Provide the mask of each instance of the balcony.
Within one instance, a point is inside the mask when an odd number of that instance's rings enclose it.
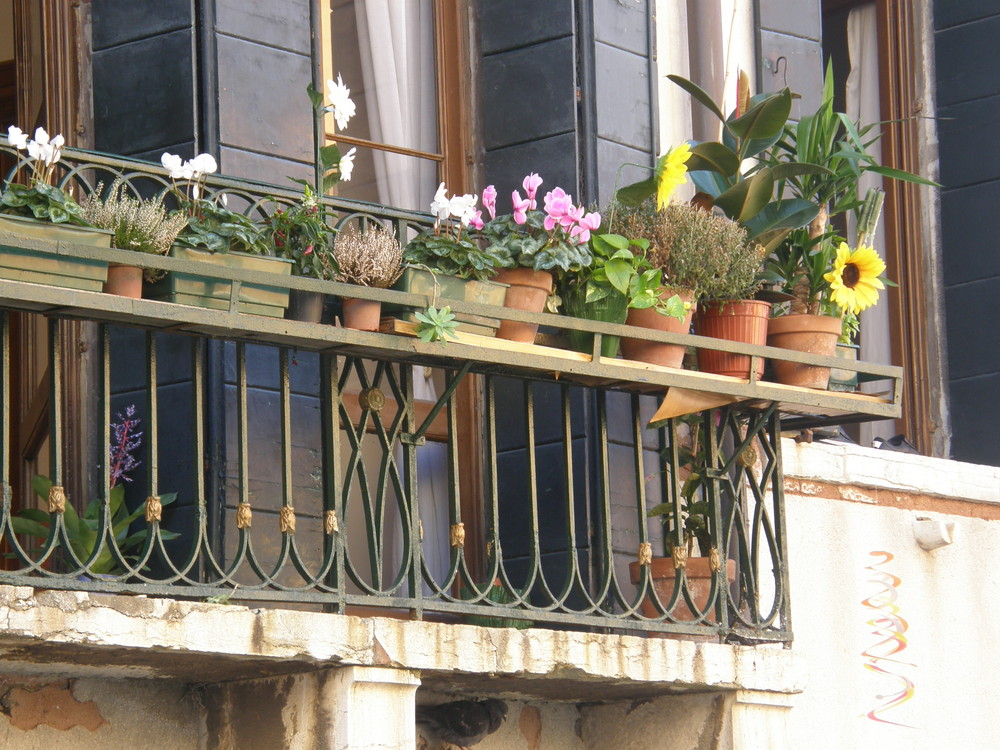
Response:
[[[207,268],[195,261],[142,255],[140,265],[169,272],[200,274],[229,287],[228,305],[213,309],[0,279],[2,540],[6,558],[0,584],[222,601],[505,627],[539,627],[710,637],[737,643],[792,641],[780,447],[781,430],[899,416],[901,370],[678,334],[642,333],[653,340],[856,370],[862,379],[887,381],[886,395],[823,392],[601,357],[601,336],[637,333],[621,326],[455,301],[453,312],[541,323],[545,332],[538,345],[520,345],[463,333],[457,341],[424,343],[395,323],[376,333],[241,313],[241,291],[252,284],[382,301],[403,310],[425,308],[429,297],[238,269]],[[706,599],[699,599],[683,561],[684,481],[693,467],[685,455],[692,432],[700,437],[699,463],[713,560]],[[67,449],[70,442],[109,446],[112,424],[132,405],[141,421],[140,465],[123,496],[129,523],[116,523],[107,451],[92,450],[94,462]],[[170,182],[157,166],[79,152],[65,154],[63,183],[81,192],[121,175],[142,195],[163,192]],[[41,455],[25,456],[12,391],[26,356],[42,362]],[[298,196],[281,187],[220,178],[208,185],[257,218]],[[339,223],[382,221],[403,237],[430,221],[426,215],[325,198]],[[0,232],[0,247],[48,252],[57,257],[136,263],[134,254]],[[66,501],[58,490],[31,497],[14,468],[30,458],[57,488],[75,487]],[[664,594],[654,593],[649,555],[676,556],[680,574]],[[558,347],[568,328],[595,333],[591,355]],[[26,314],[46,319],[32,350],[14,333]],[[15,533],[14,520],[28,511],[50,522],[40,537]],[[666,394],[672,407],[653,429],[646,425]],[[646,512],[667,502],[666,523]],[[66,378],[86,385],[67,397]],[[641,560],[634,584],[628,569]]]

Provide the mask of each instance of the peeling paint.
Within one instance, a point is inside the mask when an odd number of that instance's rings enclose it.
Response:
[[[30,731],[43,724],[64,732],[79,725],[94,733],[106,723],[95,701],[80,701],[73,695],[74,679],[54,683],[22,682],[15,684],[3,679],[0,683],[0,711],[7,716],[11,725],[24,731]]]

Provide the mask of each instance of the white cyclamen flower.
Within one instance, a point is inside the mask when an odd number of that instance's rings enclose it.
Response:
[[[441,181],[430,207],[431,213],[435,215],[438,221],[446,220],[450,212],[450,204],[445,187],[445,183]]]
[[[349,181],[351,178],[354,166],[354,161],[356,154],[356,148],[352,148],[340,158],[338,169],[342,180]]]
[[[49,144],[49,136],[46,131],[42,127],[38,127],[35,132],[34,140],[39,146],[43,146]]]
[[[190,165],[197,176],[215,173],[218,167],[216,160],[211,154],[203,153],[198,155],[191,160]]]
[[[180,156],[164,152],[161,157],[161,164],[169,173],[170,178],[175,180],[183,178],[184,169],[182,160]]]
[[[452,198],[449,204],[449,209],[450,213],[453,217],[458,218],[463,226],[468,226],[474,215],[475,207],[478,197],[477,195],[466,194],[461,196],[456,196]]]
[[[349,120],[354,116],[356,110],[354,102],[350,99],[350,89],[345,86],[339,73],[335,82],[330,78],[327,82],[330,99],[330,105],[336,121],[337,128],[340,130],[345,130]]]
[[[8,129],[8,142],[18,150],[23,150],[27,148],[28,139],[26,134],[18,128],[14,126],[10,126]]]

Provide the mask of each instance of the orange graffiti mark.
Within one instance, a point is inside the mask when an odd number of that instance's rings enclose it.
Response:
[[[897,589],[901,583],[901,578],[878,568],[894,559],[891,553],[884,551],[873,551],[870,556],[882,559],[864,568],[872,573],[869,583],[882,587],[876,593],[862,600],[862,605],[875,611],[879,614],[865,623],[873,628],[872,634],[879,639],[862,652],[866,669],[898,680],[901,686],[897,692],[874,697],[882,703],[867,713],[867,718],[879,722],[907,728],[915,727],[888,720],[880,715],[906,702],[914,695],[915,685],[905,674],[896,670],[900,666],[917,666],[894,657],[906,648],[908,644],[905,634],[908,629],[908,623],[899,613]]]

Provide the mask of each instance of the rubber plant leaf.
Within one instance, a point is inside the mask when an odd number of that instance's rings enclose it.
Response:
[[[756,238],[771,230],[801,227],[809,223],[818,214],[819,208],[815,203],[804,199],[792,198],[775,201],[769,204],[755,216],[745,223],[749,237]]]
[[[774,184],[774,178],[769,168],[760,171],[750,179],[741,181],[720,195],[715,198],[715,205],[721,208],[730,218],[744,225],[763,210],[770,202],[773,196]]]
[[[686,163],[688,172],[701,171],[711,171],[727,177],[736,175],[740,167],[740,159],[733,150],[718,142],[704,142],[691,147],[691,155]]]
[[[670,74],[667,78],[690,94],[696,100],[712,112],[721,122],[725,123],[726,119],[721,111],[709,95],[701,88],[696,84],[689,80],[678,75]]]

